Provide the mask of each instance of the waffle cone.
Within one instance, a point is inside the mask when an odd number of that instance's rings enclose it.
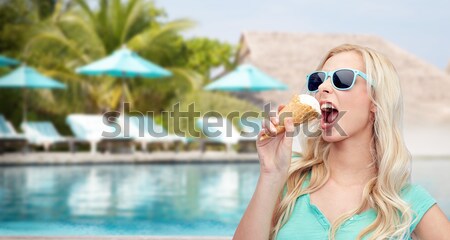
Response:
[[[276,128],[277,135],[281,133],[285,132],[284,122],[284,118],[287,117],[292,116],[294,124],[294,126],[297,126],[311,120],[316,119],[319,115],[314,109],[314,108],[309,105],[301,103],[298,96],[296,94],[291,100],[279,113],[280,123]],[[260,136],[260,141],[270,138],[270,135],[264,134]]]

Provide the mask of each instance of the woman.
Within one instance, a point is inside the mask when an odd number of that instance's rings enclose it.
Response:
[[[307,138],[302,157],[293,157],[292,152],[292,138],[284,134],[280,134],[272,138],[257,142],[258,153],[260,161],[260,175],[255,192],[243,217],[234,235],[234,239],[404,239],[414,238],[427,239],[450,239],[450,223],[433,199],[422,187],[409,184],[411,158],[402,138],[400,126],[402,118],[402,99],[399,79],[393,66],[387,58],[371,49],[353,45],[341,45],[329,51],[316,72],[309,74],[307,78],[308,91],[315,96],[321,105],[322,115],[320,122],[321,134]],[[280,121],[277,116],[270,119],[260,134],[264,132],[272,135],[276,133],[275,127]],[[287,132],[295,131],[291,118],[285,118],[284,123]]]

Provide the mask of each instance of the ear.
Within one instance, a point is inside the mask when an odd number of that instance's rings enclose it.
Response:
[[[375,104],[373,103],[371,103],[370,110],[371,112],[375,113],[377,110],[377,108]]]

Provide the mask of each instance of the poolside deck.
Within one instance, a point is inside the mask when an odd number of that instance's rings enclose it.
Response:
[[[21,153],[8,153],[0,155],[0,165],[36,165],[67,164],[120,164],[131,163],[135,164],[144,163],[191,163],[214,162],[257,162],[258,158],[257,153],[243,153],[216,151],[207,151],[203,153],[199,151],[190,151],[188,152],[158,152],[146,153],[138,152],[130,154],[119,154],[101,153],[91,154],[87,152],[74,153],[62,152],[34,152],[25,154]]]
[[[245,153],[216,151],[184,151],[180,152],[168,151],[159,151],[147,153],[142,152],[128,153],[98,153],[92,154],[88,152],[79,152],[75,153],[65,152],[30,152],[25,154],[20,152],[0,154],[0,166],[17,165],[42,165],[87,164],[149,164],[153,163],[157,164],[184,163],[240,163],[251,162],[255,163],[259,161],[258,156],[256,152]],[[412,157],[415,160],[450,159],[450,156],[427,156],[417,155]]]

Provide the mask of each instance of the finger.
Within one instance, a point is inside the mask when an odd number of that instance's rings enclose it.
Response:
[[[265,131],[266,132],[264,127],[262,127],[260,131],[258,133],[257,138],[257,142],[260,138],[261,139],[262,136],[265,135]]]
[[[262,129],[258,135],[257,138],[257,142],[265,142],[265,140],[271,139],[269,131],[265,128],[262,128]]]
[[[293,122],[293,118],[291,117],[286,117],[284,120],[284,125],[286,130],[285,135],[286,133],[286,137],[284,138],[284,142],[285,146],[290,147],[292,146],[293,140],[293,136],[295,128]]]
[[[277,116],[277,120],[276,124],[278,125],[281,123],[279,122],[284,122],[283,118],[280,114],[281,110],[286,106],[282,104],[278,106],[278,111],[276,115]]]
[[[269,118],[272,123],[276,126],[279,125],[279,119],[278,112],[275,112],[275,115],[270,117],[271,118]]]
[[[279,118],[278,113],[277,111],[273,111],[271,109],[268,115],[268,118],[264,118],[264,125],[268,128],[270,128],[269,122],[270,122],[275,125],[279,125]]]
[[[269,134],[269,131],[268,130],[265,126],[263,127],[262,128],[260,132],[260,134],[264,134],[262,135],[267,134],[265,135]]]
[[[270,121],[273,125],[278,126],[279,124],[279,118],[278,113],[275,117],[271,117],[270,120]]]
[[[293,118],[291,117],[286,117],[284,120],[284,124],[286,131],[287,132],[291,132],[293,133],[295,129],[293,122]]]
[[[278,113],[286,106],[284,104],[280,104],[278,107]]]
[[[274,134],[275,132],[276,134],[276,128],[272,123],[268,121],[269,123],[268,122],[269,126],[268,127],[264,126],[262,129],[262,130],[264,133],[265,134],[269,136],[273,136]]]
[[[269,128],[270,124],[269,126],[270,121],[270,117],[264,117],[262,120],[262,126],[266,128]]]
[[[269,128],[267,130],[269,131],[269,135],[275,135],[277,130],[276,129],[275,125],[271,122],[269,124]]]
[[[260,132],[258,134],[257,138],[258,140],[262,138],[261,137],[268,134],[268,132],[266,128],[262,128]]]

